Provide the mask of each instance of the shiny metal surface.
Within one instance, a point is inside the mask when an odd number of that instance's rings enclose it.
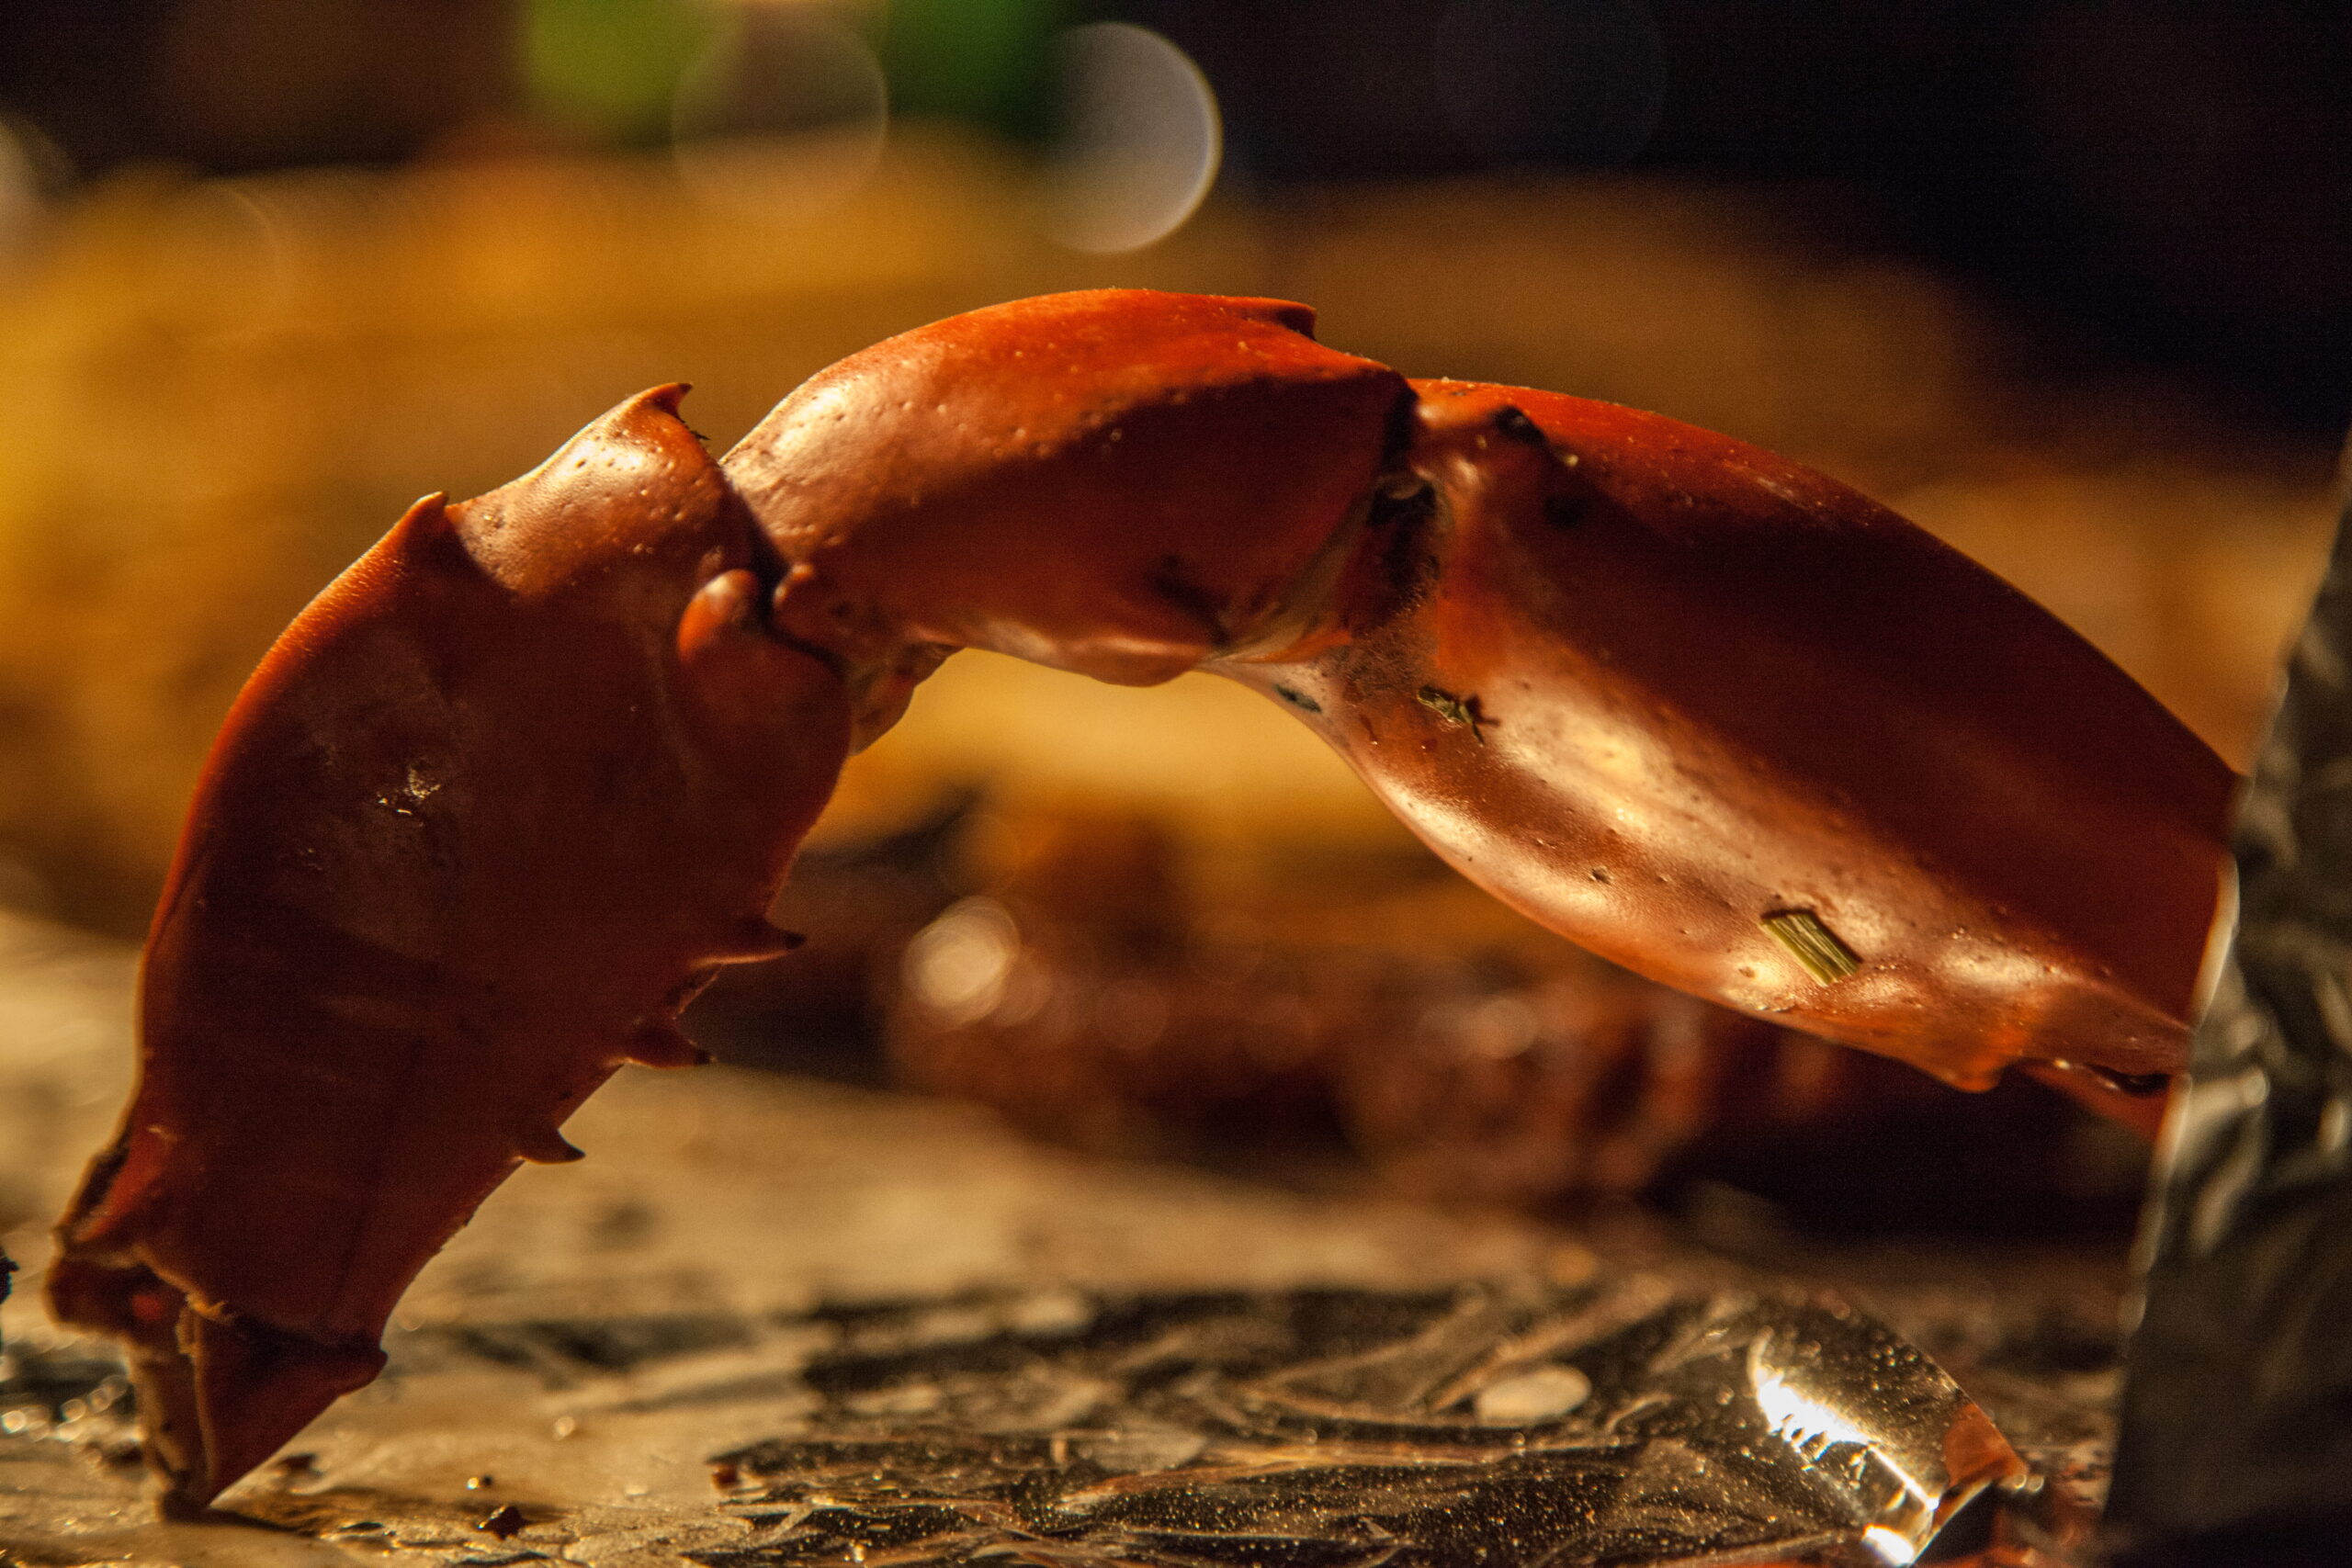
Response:
[[[2240,818],[2234,843],[2239,891],[2236,931],[2193,1049],[2190,1083],[2166,1130],[2158,1196],[2143,1245],[2148,1259],[2143,1313],[2132,1348],[2110,1516],[2120,1532],[2151,1551],[2168,1540],[2251,1529],[2286,1529],[2352,1512],[2352,527],[2339,533],[2329,571],[2290,660],[2284,692]]]
[[[741,1506],[763,1510],[774,1560],[958,1562],[1011,1555],[1031,1562],[1167,1564],[1429,1563],[1910,1562],[1985,1487],[2023,1476],[2024,1465],[1945,1372],[1878,1324],[1836,1305],[1727,1293],[1696,1296],[1634,1277],[1575,1292],[1488,1286],[1416,1298],[1342,1291],[1090,1302],[1043,1333],[1011,1331],[909,1353],[889,1346],[894,1325],[875,1324],[808,1372],[824,1400],[806,1433],[721,1456]]]

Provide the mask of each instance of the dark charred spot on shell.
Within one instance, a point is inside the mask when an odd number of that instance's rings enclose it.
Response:
[[[1427,598],[1439,573],[1439,563],[1430,542],[1439,509],[1435,488],[1422,484],[1394,493],[1375,491],[1367,517],[1367,526],[1377,534],[1376,575],[1387,601],[1382,609],[1382,618],[1415,609]]]
[[[1400,392],[1389,410],[1385,422],[1382,450],[1384,466],[1395,466],[1414,443],[1418,427],[1419,393],[1408,388]]]
[[[1497,411],[1491,422],[1497,433],[1513,441],[1548,450],[1548,438],[1539,425],[1521,409],[1514,405],[1506,404]]]
[[[1561,529],[1573,528],[1583,523],[1589,514],[1593,498],[1588,493],[1580,491],[1560,490],[1545,496],[1541,504],[1542,514],[1546,524]]]
[[[1148,588],[1157,596],[1199,622],[1212,645],[1223,645],[1227,639],[1223,607],[1212,592],[1193,579],[1182,557],[1169,553],[1156,561],[1148,579]]]
[[[1314,698],[1286,684],[1277,683],[1272,688],[1274,694],[1285,703],[1309,714],[1319,714],[1323,712],[1322,705]]]
[[[1424,521],[1436,505],[1433,487],[1417,476],[1406,471],[1385,479],[1374,490],[1368,504],[1365,521],[1367,527],[1381,529]]]
[[[2173,1081],[2170,1076],[2162,1073],[2127,1074],[2098,1066],[2085,1066],[2084,1070],[2118,1092],[2136,1098],[2146,1098],[2167,1092]]]

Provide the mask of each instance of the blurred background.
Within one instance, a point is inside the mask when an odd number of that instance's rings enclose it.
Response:
[[[0,903],[23,917],[134,939],[147,919],[204,748],[243,677],[286,620],[421,492],[478,493],[530,467],[588,418],[648,384],[694,381],[688,416],[722,450],[807,373],[877,338],[954,311],[1024,294],[1112,284],[1293,297],[1319,307],[1325,340],[1408,370],[1547,387],[1653,409],[1784,450],[1874,494],[2006,574],[2092,637],[2241,766],[2322,558],[2352,372],[2352,7],[2287,0],[12,0],[0,14]],[[856,762],[780,914],[811,947],[716,988],[693,1026],[735,1061],[966,1095],[1089,1148],[1257,1161],[1273,1139],[1295,1173],[1539,1205],[1643,1191],[1818,1224],[2121,1228],[2137,1199],[2135,1147],[2029,1087],[1964,1101],[1904,1071],[1658,992],[1529,929],[1444,874],[1306,734],[1247,694],[1199,678],[1134,694],[967,653],[930,682],[901,728]],[[1863,1193],[1835,1178],[1893,1137],[1912,1152]]]

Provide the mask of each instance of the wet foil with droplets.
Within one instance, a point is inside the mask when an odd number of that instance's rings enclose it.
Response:
[[[1577,1292],[1494,1287],[1419,1297],[1337,1291],[1091,1301],[1067,1328],[910,1345],[885,1314],[853,1330],[804,1374],[823,1402],[802,1431],[719,1455],[714,1467],[753,1539],[706,1560],[712,1568],[808,1562],[1157,1564],[1170,1568],[1371,1568],[1374,1564],[1911,1563],[1977,1496],[2021,1479],[2023,1464],[1945,1373],[1883,1327],[1837,1304],[1742,1294],[1689,1295],[1632,1280]]]

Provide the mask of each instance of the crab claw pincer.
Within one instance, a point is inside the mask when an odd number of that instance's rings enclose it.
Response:
[[[716,967],[788,946],[763,918],[849,750],[888,728],[921,679],[956,648],[983,647],[1129,684],[1206,668],[1260,689],[1311,724],[1409,825],[1464,873],[1566,936],[1651,977],[1979,1086],[2010,1062],[2158,1083],[2180,1065],[2233,779],[2211,752],[2089,646],[1988,573],[1854,492],[1768,453],[1655,416],[1548,393],[1405,378],[1314,342],[1303,306],[1104,290],[1014,302],[908,333],[821,372],[717,464],[676,416],[677,387],[632,399],[514,484],[458,506],[424,500],[286,631],[233,707],[198,789],[145,953],[140,1086],[63,1222],[49,1289],[61,1316],[121,1338],[141,1388],[151,1456],[177,1506],[199,1508],[380,1365],[383,1325],[415,1273],[518,1162],[575,1158],[559,1126],[620,1064],[691,1065],[676,1012]]]
[[[391,1307],[415,1273],[518,1162],[574,1158],[559,1124],[624,1061],[678,1066],[697,1056],[671,1021],[717,964],[780,953],[789,941],[763,921],[792,851],[828,795],[849,743],[846,694],[824,662],[766,634],[751,535],[718,470],[676,414],[677,387],[627,402],[520,481],[458,507],[428,497],[303,613],[252,679],[215,746],[149,940],[142,979],[141,1081],[119,1136],[96,1162],[63,1225],[50,1292],[62,1317],[115,1333],[130,1348],[154,1461],[181,1504],[203,1505],[382,1364],[378,1341]]]

